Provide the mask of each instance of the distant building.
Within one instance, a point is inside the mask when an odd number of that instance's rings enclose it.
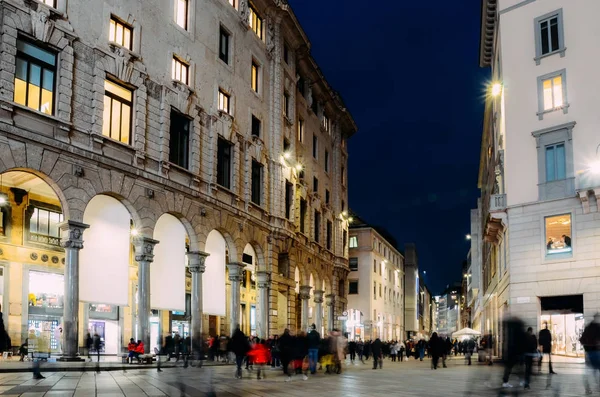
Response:
[[[441,334],[451,336],[452,333],[457,331],[462,328],[460,323],[461,313],[460,314],[462,297],[461,289],[462,285],[459,281],[447,286],[447,287],[439,298],[437,321],[438,320],[437,332]]]
[[[377,338],[384,340],[397,340],[403,337],[405,328],[404,319],[404,256],[397,250],[395,240],[382,228],[374,227],[355,217],[351,225],[349,235],[349,260],[350,272],[348,278],[349,283],[346,330],[350,339],[362,339],[367,340]]]

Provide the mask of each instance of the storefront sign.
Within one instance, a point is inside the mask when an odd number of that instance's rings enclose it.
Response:
[[[516,303],[519,304],[523,304],[530,303],[530,297],[517,297]]]

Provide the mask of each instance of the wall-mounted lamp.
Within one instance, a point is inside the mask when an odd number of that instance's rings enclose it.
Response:
[[[501,83],[497,82],[495,83],[493,83],[491,89],[491,93],[493,97],[496,97],[501,94],[502,90],[502,86]]]
[[[592,162],[589,167],[589,171],[590,171],[594,174],[600,174],[600,160],[598,157],[598,153],[600,148],[600,144],[599,144],[596,149],[596,152],[595,161]]]

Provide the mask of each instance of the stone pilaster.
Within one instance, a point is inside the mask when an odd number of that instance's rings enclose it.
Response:
[[[203,305],[202,296],[203,292],[202,290],[203,274],[205,271],[205,260],[210,254],[204,252],[196,251],[194,252],[189,252],[186,254],[188,259],[188,268],[192,275],[191,298],[191,330],[190,334],[192,338],[192,343],[198,340],[201,340],[202,332]]]
[[[260,339],[267,339],[269,336],[269,297],[270,275],[268,272],[259,271],[257,274],[258,300],[257,308],[258,308],[257,334]]]
[[[230,311],[230,334],[231,336],[239,325],[241,294],[240,288],[242,279],[242,272],[245,265],[242,263],[228,263],[227,266],[229,273],[229,279],[231,288]]]
[[[159,241],[147,237],[141,236],[135,238],[134,242],[135,250],[135,259],[138,263],[138,325],[138,337],[144,344],[144,353],[147,354],[150,352],[150,315],[151,311],[150,300],[151,295],[150,286],[150,265],[153,261],[154,257],[153,251],[155,246]]]
[[[302,306],[301,309],[302,310],[301,317],[301,331],[306,332],[309,326],[308,321],[309,307],[310,291],[312,287],[310,286],[300,286],[300,297]]]

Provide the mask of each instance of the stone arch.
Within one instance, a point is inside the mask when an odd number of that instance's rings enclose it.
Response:
[[[226,242],[230,262],[241,262],[243,248],[243,244],[239,250],[237,247],[242,244],[237,244],[239,240],[238,238],[237,226],[232,225],[231,219],[228,215],[224,215],[227,219],[223,222],[221,222],[222,217],[220,212],[216,211],[210,216],[205,218],[207,222],[194,224],[198,241],[198,249],[207,252],[206,243],[209,235],[213,230],[218,232],[222,235]]]
[[[1,171],[0,176],[3,180],[2,186],[7,186],[6,176],[11,175],[8,173],[15,172],[21,172],[29,174],[37,178],[50,187],[60,203],[62,213],[65,220],[70,220],[71,218],[70,208],[69,204],[69,200],[62,189],[60,188],[54,180],[47,175],[39,171],[27,168],[22,168],[18,167],[4,170]],[[82,219],[75,219],[80,221]]]
[[[325,295],[332,294],[333,292],[331,277],[330,277],[325,274],[323,277],[322,281],[323,289]]]
[[[186,229],[190,243],[190,251],[196,251],[200,250],[199,243],[199,235],[194,225],[198,224],[198,225],[202,224],[202,216],[198,210],[198,206],[191,200],[182,194],[180,194],[165,190],[155,192],[155,200],[163,213],[167,213],[174,216],[180,220]]]

